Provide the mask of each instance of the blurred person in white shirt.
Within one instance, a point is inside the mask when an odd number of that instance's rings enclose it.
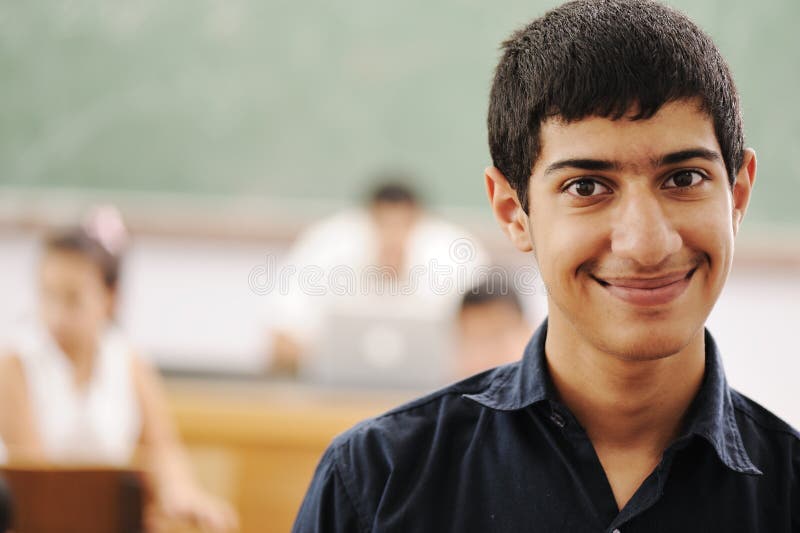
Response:
[[[416,193],[402,176],[379,180],[363,206],[343,211],[313,225],[302,234],[291,248],[282,270],[283,274],[292,274],[287,289],[270,300],[271,344],[271,370],[275,373],[296,374],[299,365],[314,349],[320,338],[327,317],[336,306],[360,304],[373,306],[376,314],[383,308],[407,308],[408,313],[436,320],[451,320],[457,311],[460,294],[469,287],[477,269],[488,262],[487,256],[475,238],[465,230],[426,211]]]

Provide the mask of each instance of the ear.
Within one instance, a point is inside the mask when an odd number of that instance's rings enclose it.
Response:
[[[736,177],[732,192],[733,204],[732,220],[734,236],[736,235],[746,212],[756,175],[756,156],[755,151],[751,148],[744,149],[743,163]]]
[[[501,171],[494,166],[490,166],[485,171],[485,179],[489,201],[494,215],[501,228],[517,249],[526,252],[533,251],[533,246],[528,228],[529,220],[527,215],[521,205],[516,192],[510,185]]]

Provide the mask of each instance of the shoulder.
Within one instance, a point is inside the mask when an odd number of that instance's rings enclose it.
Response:
[[[22,361],[19,355],[14,350],[5,350],[0,352],[0,382],[4,384],[4,385],[19,381],[20,379],[24,378],[24,369]]]
[[[24,381],[25,376],[24,365],[20,356],[15,350],[5,350],[0,352],[0,384],[5,388]]]
[[[782,419],[755,401],[743,394],[731,388],[731,397],[734,408],[737,413],[737,418],[754,425],[758,430],[767,434],[773,434],[777,436],[783,436],[788,439],[797,441],[800,440],[800,432]]]
[[[7,372],[9,373],[16,374],[15,378],[23,373],[23,366],[21,358],[17,351],[9,348],[0,349],[0,376],[5,376]]]
[[[18,354],[14,351],[0,351],[0,410],[7,406],[11,408],[18,406],[20,401],[27,397],[28,391],[27,379],[23,363]]]
[[[782,419],[755,401],[737,391],[731,389],[731,397],[735,412],[736,420],[743,441],[748,453],[756,466],[766,473],[772,473],[783,479],[788,477],[794,486],[800,485],[800,432]]]
[[[289,262],[296,265],[301,265],[321,263],[323,267],[327,265],[329,261],[335,261],[352,254],[352,250],[365,247],[369,239],[371,225],[367,213],[362,209],[353,209],[346,210],[315,222],[308,226],[299,234],[289,250]]]
[[[339,238],[343,235],[348,235],[354,232],[361,234],[366,232],[370,225],[370,221],[366,211],[358,208],[347,209],[317,221],[308,226],[301,234],[298,238],[298,241],[304,243],[315,242],[333,237]]]
[[[399,435],[393,433],[385,436],[389,439],[420,434],[439,425],[457,423],[471,419],[481,406],[476,402],[463,396],[481,393],[490,387],[499,379],[503,379],[508,370],[508,365],[488,370],[430,393],[398,406],[378,416],[365,420],[337,437],[334,442],[352,440],[360,435],[372,433],[382,434],[395,429],[399,426],[405,426],[413,431]]]
[[[48,356],[58,349],[54,346],[54,342],[44,325],[37,320],[25,319],[16,323],[10,332],[4,335],[0,352],[0,357],[12,355],[23,363],[29,360],[39,360]]]
[[[488,264],[490,257],[477,237],[464,228],[439,218],[433,215],[425,215],[417,225],[411,240],[413,251],[426,257],[435,257],[446,264],[450,263],[476,265]]]
[[[330,519],[331,509],[335,509],[337,526],[329,530],[344,531],[367,530],[380,509],[417,498],[426,498],[420,494],[435,495],[452,484],[452,477],[463,457],[458,451],[475,442],[475,434],[486,430],[487,409],[463,395],[484,391],[503,367],[478,375],[400,406],[374,418],[368,419],[336,437],[323,455],[298,517],[296,531],[320,531],[301,525]],[[348,517],[349,522],[347,526],[341,526],[341,517]]]
[[[434,215],[425,214],[418,223],[415,229],[413,236],[418,242],[430,245],[440,246],[455,241],[461,241],[470,243],[474,246],[478,246],[477,238],[464,228]]]
[[[463,395],[480,393],[487,389],[498,376],[506,371],[504,366],[472,377],[397,407],[379,416],[364,421],[334,439],[329,450],[329,459],[337,463],[343,478],[349,479],[355,484],[374,483],[379,485],[391,475],[412,476],[423,474],[417,471],[423,464],[442,466],[442,462],[429,460],[443,454],[448,454],[469,442],[486,422],[487,408]],[[431,471],[426,471],[425,475],[436,475]]]
[[[129,346],[125,353],[127,356],[126,366],[130,374],[131,380],[135,388],[141,393],[142,389],[147,389],[153,386],[152,383],[160,381],[160,375],[156,366],[155,366],[135,348]]]

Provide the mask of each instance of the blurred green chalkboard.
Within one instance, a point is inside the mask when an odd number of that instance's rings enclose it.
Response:
[[[0,2],[0,184],[33,187],[48,186],[283,197],[348,198],[358,193],[375,169],[400,168],[413,172],[434,204],[471,206],[483,203],[482,170],[489,160],[485,132],[486,100],[499,42],[515,29],[557,3],[551,0],[436,0],[372,1],[206,0],[52,1]],[[760,153],[759,184],[750,216],[764,222],[800,224],[800,214],[789,192],[800,183],[800,113],[797,96],[800,85],[800,49],[794,36],[800,13],[798,0],[762,0],[756,8],[751,0],[674,0],[714,36],[732,65],[742,93],[748,140]]]

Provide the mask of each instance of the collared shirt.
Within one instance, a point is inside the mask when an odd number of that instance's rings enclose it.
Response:
[[[666,448],[660,462],[622,509],[618,508],[604,470],[584,429],[559,400],[547,369],[544,351],[547,321],[535,333],[521,361],[486,372],[362,423],[335,439],[321,460],[296,521],[293,532],[496,533],[547,532],[591,533],[760,532],[800,532],[800,434],[780,419],[727,385],[718,351],[710,333],[705,332],[706,364],[702,386],[688,409],[683,433]]]

